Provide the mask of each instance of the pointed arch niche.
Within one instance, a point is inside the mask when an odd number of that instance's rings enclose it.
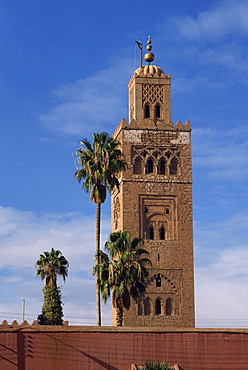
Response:
[[[136,174],[141,174],[142,172],[142,166],[143,168],[142,162],[140,157],[136,157],[134,161],[133,168],[133,173]]]
[[[171,197],[147,196],[140,195],[140,204],[142,208],[142,212],[140,212],[142,215],[141,225],[142,229],[140,234],[142,238],[152,240],[157,240],[163,241],[176,239],[177,233],[177,198],[172,196]]]

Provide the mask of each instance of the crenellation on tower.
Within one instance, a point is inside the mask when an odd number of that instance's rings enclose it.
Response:
[[[175,125],[171,122],[171,103],[170,99],[171,75],[166,76],[162,69],[150,64],[136,69],[129,83],[129,124],[125,120],[121,121],[113,136],[119,141],[129,168],[120,177],[120,189],[112,195],[112,232],[127,230],[131,232],[132,237],[140,237],[144,239],[144,247],[149,251],[152,264],[145,297],[137,304],[133,303],[128,311],[124,311],[124,326],[156,326],[179,327],[194,327],[194,286],[193,253],[192,201],[191,129],[189,120],[183,125],[181,121],[177,121]],[[115,313],[113,309],[113,318]]]

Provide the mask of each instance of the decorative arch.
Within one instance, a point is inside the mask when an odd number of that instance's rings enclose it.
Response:
[[[150,157],[149,158],[146,163],[146,174],[149,174],[154,173],[154,159]]]
[[[157,118],[161,118],[161,107],[159,103],[157,103],[154,108],[154,117]]]
[[[154,238],[154,229],[152,225],[149,227],[149,235],[148,239],[153,240]]]
[[[138,314],[140,317],[143,313],[142,305],[141,302],[138,302]]]
[[[158,167],[158,174],[163,175],[167,174],[166,173],[166,162],[164,158],[163,157],[159,160]]]
[[[150,106],[147,102],[144,107],[144,117],[145,119],[150,118]]]
[[[152,284],[154,284],[154,281],[155,283],[157,278],[159,275],[161,279],[163,282],[163,278],[167,284],[168,282],[168,284],[171,289],[171,294],[175,294],[178,295],[178,292],[176,287],[172,281],[165,275],[160,273],[153,275],[148,281],[148,286]],[[164,287],[164,282],[163,285]]]
[[[159,239],[161,240],[165,240],[166,238],[165,228],[164,225],[162,225],[159,230]]]
[[[159,273],[156,278],[156,287],[161,287],[162,283],[161,285],[161,278]]]
[[[166,299],[165,306],[165,312],[166,316],[171,316],[172,314],[172,299],[173,298],[169,297]]]
[[[145,227],[144,234],[144,236],[145,234],[147,239],[166,240],[168,237],[167,233],[168,227],[168,218],[165,213],[154,213],[150,214],[147,212]]]
[[[142,161],[140,157],[138,156],[134,159],[133,166],[133,173],[136,174],[141,174],[142,172]]]
[[[162,313],[162,308],[161,299],[159,296],[157,299],[156,297],[155,304],[155,315],[161,315]]]
[[[173,157],[170,161],[169,168],[169,174],[173,176],[174,175],[178,175],[179,173],[179,159],[177,157]]]
[[[145,316],[149,316],[151,313],[151,302],[149,297],[146,297],[144,300],[144,314]]]

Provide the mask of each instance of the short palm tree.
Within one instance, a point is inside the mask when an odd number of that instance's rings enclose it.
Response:
[[[57,287],[57,276],[62,276],[64,282],[68,274],[69,263],[59,250],[54,250],[52,247],[50,252],[47,251],[40,255],[39,259],[36,263],[37,271],[37,276],[40,276],[43,281],[45,278],[45,287]]]
[[[126,164],[121,151],[119,148],[119,143],[105,132],[100,133],[93,133],[93,145],[86,139],[84,139],[80,142],[81,146],[77,152],[80,169],[77,170],[75,174],[76,179],[80,182],[83,180],[83,188],[86,192],[90,192],[90,200],[96,204],[96,255],[100,249],[100,227],[101,205],[106,200],[106,188],[111,193],[115,188],[119,188],[118,174],[126,169]],[[96,287],[97,324],[101,326],[100,293],[97,284]]]
[[[45,280],[45,286],[43,290],[44,302],[42,308],[42,313],[37,317],[38,324],[43,325],[62,325],[63,321],[63,311],[61,299],[61,294],[60,290],[57,286],[57,276],[62,276],[64,282],[68,274],[69,263],[59,250],[54,250],[52,247],[50,252],[47,251],[40,255],[39,259],[36,264],[37,269],[36,274],[41,277],[42,280]]]
[[[165,362],[152,362],[148,361],[147,363],[146,361],[145,368],[142,369],[149,370],[173,370],[172,368],[168,366],[169,365]]]
[[[147,257],[148,253],[143,247],[143,240],[139,238],[136,238],[131,241],[131,236],[129,231],[111,233],[105,245],[106,254],[102,251],[98,251],[96,258],[99,262],[93,269],[93,274],[96,274],[97,278],[97,283],[100,289],[102,297],[105,303],[112,293],[112,302],[113,306],[116,310],[116,326],[123,326],[124,309],[130,309],[131,299],[132,297],[136,303],[144,294],[146,289],[146,280],[148,276],[148,267],[151,263]]]
[[[169,367],[167,363],[165,362],[155,362],[147,361],[144,366],[140,366],[134,365],[137,370],[173,370],[174,368]]]

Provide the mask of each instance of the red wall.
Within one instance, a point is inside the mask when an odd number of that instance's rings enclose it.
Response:
[[[129,370],[132,363],[143,364],[146,360],[167,361],[170,365],[179,364],[184,370],[235,369],[248,370],[248,330],[200,330],[194,329],[190,330],[164,331],[149,330],[140,328],[120,330],[116,328],[76,327],[69,327],[65,330],[61,327],[54,331],[54,327],[29,326],[24,327],[0,329],[0,369],[9,370],[19,369],[24,370],[71,370],[75,369],[94,370],[102,369],[117,370]]]

